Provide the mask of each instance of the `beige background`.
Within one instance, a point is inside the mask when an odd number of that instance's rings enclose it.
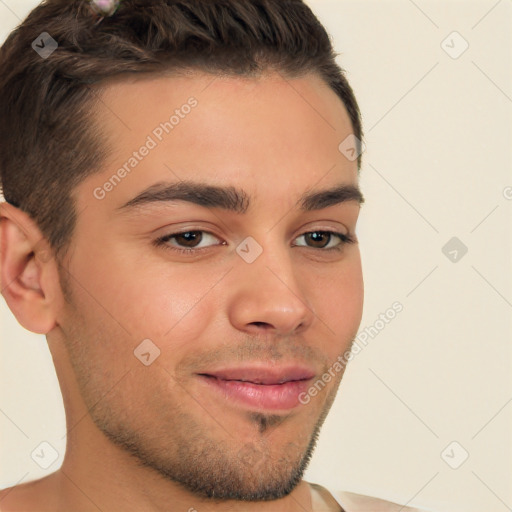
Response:
[[[511,147],[512,89],[511,0],[437,1],[416,0],[374,1],[310,0],[310,4],[329,29],[362,109],[367,144],[361,182],[367,201],[358,227],[365,274],[366,300],[361,332],[372,325],[397,300],[404,309],[351,361],[306,477],[336,490],[361,492],[441,512],[504,512],[512,509],[512,388],[511,384],[512,284],[512,199]],[[0,488],[42,476],[58,468],[65,448],[63,411],[57,383],[45,339],[21,329],[3,302],[0,306],[0,462]],[[0,40],[38,3],[36,1],[0,0]],[[47,470],[40,469],[29,456],[41,441],[49,441],[59,452],[59,460]],[[469,249],[457,262],[451,261],[441,250],[455,236]],[[459,462],[466,450],[470,457],[457,469],[451,468]],[[466,43],[469,48],[455,59]]]

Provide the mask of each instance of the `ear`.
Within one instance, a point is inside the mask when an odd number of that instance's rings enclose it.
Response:
[[[46,334],[57,325],[55,320],[60,302],[60,284],[57,267],[51,248],[35,223],[26,213],[10,204],[3,202],[0,206],[0,289],[9,307],[21,325],[30,331],[40,334]]]

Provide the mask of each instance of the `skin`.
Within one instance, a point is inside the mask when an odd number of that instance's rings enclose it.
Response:
[[[337,147],[353,130],[342,101],[313,74],[285,81],[279,73],[268,73],[259,78],[219,77],[197,73],[190,75],[117,80],[102,88],[97,117],[113,150],[102,169],[79,184],[75,190],[78,218],[70,251],[59,264],[35,224],[26,214],[6,203],[1,204],[1,279],[4,298],[22,326],[34,332],[46,334],[63,395],[68,433],[66,454],[61,468],[45,478],[1,492],[1,511],[148,511],[189,510],[286,511],[311,510],[310,490],[299,474],[287,495],[268,501],[213,500],[174,481],[169,472],[208,483],[215,475],[247,494],[270,489],[276,482],[285,488],[313,448],[321,423],[334,399],[343,371],[308,403],[284,412],[261,410],[232,402],[202,386],[196,373],[220,364],[235,366],[242,361],[270,366],[286,362],[305,363],[314,368],[317,379],[350,347],[362,319],[363,283],[358,243],[343,245],[342,250],[329,252],[300,235],[324,229],[354,235],[361,204],[354,200],[305,213],[295,204],[303,192],[358,183],[357,164],[344,157]],[[190,179],[244,189],[252,202],[246,214],[199,206],[183,201],[163,202],[121,212],[116,209],[152,184]],[[92,195],[144,142],[149,133],[193,95],[199,104],[101,201]],[[152,244],[155,239],[186,228],[212,233],[199,244],[209,248],[199,255],[186,256]],[[139,362],[132,351],[148,337],[160,350],[160,355],[149,367]],[[252,236],[264,251],[249,265],[234,249],[248,236]],[[138,446],[137,457],[121,444],[127,438]],[[341,242],[335,237],[322,243],[333,247]],[[187,247],[176,238],[166,245]]]

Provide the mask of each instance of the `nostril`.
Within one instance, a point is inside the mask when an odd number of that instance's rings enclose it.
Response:
[[[252,322],[251,324],[256,326],[259,327],[265,327],[269,326],[269,324],[265,322]]]

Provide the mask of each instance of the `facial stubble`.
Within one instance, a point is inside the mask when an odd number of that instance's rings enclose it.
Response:
[[[265,501],[276,500],[290,494],[300,482],[312,456],[322,426],[335,398],[343,372],[327,393],[324,403],[312,428],[307,433],[297,420],[297,416],[256,412],[243,412],[244,419],[254,428],[254,440],[248,443],[236,438],[225,428],[224,439],[212,436],[211,429],[177,403],[161,404],[156,409],[158,417],[146,424],[137,420],[146,411],[140,410],[137,414],[129,413],[136,408],[120,385],[109,391],[107,383],[102,380],[103,373],[95,368],[94,359],[89,352],[91,343],[90,323],[80,312],[81,308],[72,295],[69,283],[66,283],[66,301],[72,311],[68,324],[65,343],[81,395],[97,428],[116,446],[132,457],[137,466],[151,469],[163,479],[173,482],[199,498],[217,501],[233,500],[242,501]],[[297,432],[285,445],[278,455],[272,452],[272,434],[293,427]],[[94,334],[97,345],[109,344],[110,334],[98,328]],[[163,386],[152,395],[170,398],[169,389]]]

